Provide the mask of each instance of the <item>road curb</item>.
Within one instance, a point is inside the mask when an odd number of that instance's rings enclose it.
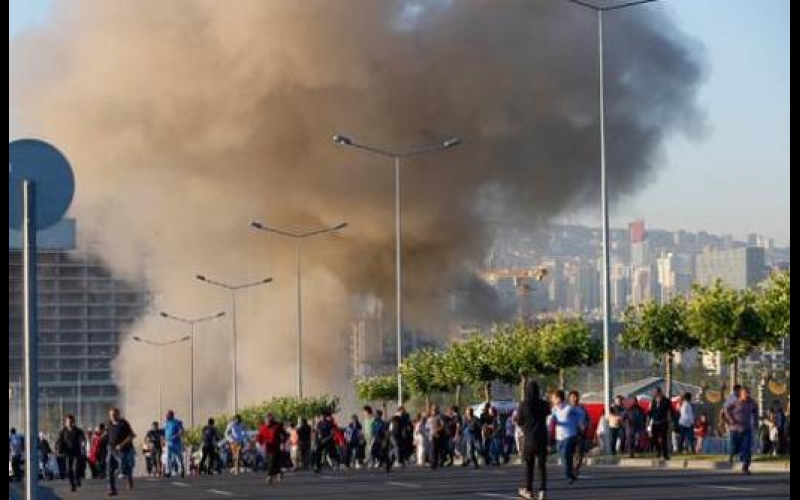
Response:
[[[667,460],[652,458],[630,458],[608,457],[592,457],[587,459],[587,465],[593,465],[627,467],[644,468],[679,469],[702,470],[739,470],[740,466],[739,462],[730,463],[726,460],[696,460],[680,458],[674,458]],[[755,461],[751,465],[751,472],[790,472],[790,461],[776,463]]]

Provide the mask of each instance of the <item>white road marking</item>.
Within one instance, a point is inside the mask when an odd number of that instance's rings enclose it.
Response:
[[[501,498],[516,499],[520,498],[519,496],[494,493],[485,492],[483,493],[477,493],[478,496],[493,498]]]
[[[170,483],[175,486],[187,487],[191,486],[187,483],[186,483],[174,481]]]
[[[219,490],[213,489],[209,489],[208,492],[217,494],[225,496],[233,496],[234,494],[235,493]]]
[[[420,488],[421,486],[420,484],[404,482],[386,481],[386,483],[385,484],[393,486],[397,486],[411,488]]]
[[[755,488],[749,487],[726,486],[718,485],[696,485],[697,487],[704,488],[719,489],[733,491],[755,491]]]

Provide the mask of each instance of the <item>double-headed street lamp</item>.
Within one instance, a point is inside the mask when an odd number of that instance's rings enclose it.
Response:
[[[345,135],[333,135],[333,142],[339,145],[353,147],[381,156],[394,159],[395,181],[395,208],[396,272],[396,320],[397,354],[398,400],[398,406],[403,404],[401,367],[402,361],[402,272],[401,249],[401,188],[400,169],[403,159],[453,148],[461,143],[461,139],[455,137],[433,144],[418,148],[402,151],[392,151],[357,142]]]
[[[180,338],[167,341],[159,341],[143,338],[135,335],[132,340],[158,348],[159,358],[159,409],[158,414],[161,419],[163,416],[163,359],[162,348],[179,343],[187,341],[191,339],[191,335],[187,335]]]
[[[345,228],[348,224],[343,222],[333,226],[314,229],[304,232],[297,232],[274,228],[257,221],[251,221],[251,227],[263,231],[294,239],[296,242],[296,270],[297,292],[297,347],[298,371],[297,386],[298,397],[303,397],[302,360],[302,319],[301,278],[301,244],[304,239],[312,237],[336,232]]]
[[[232,355],[233,386],[232,397],[232,414],[238,413],[237,366],[238,353],[237,344],[236,302],[236,292],[240,290],[270,283],[274,280],[270,277],[251,282],[238,284],[233,285],[211,279],[204,275],[196,275],[196,279],[209,284],[226,289],[230,292],[231,302],[232,332],[233,336]]]
[[[604,362],[604,406],[606,418],[610,413],[610,407],[612,399],[612,376],[610,342],[610,319],[611,315],[610,296],[610,250],[607,177],[606,168],[606,154],[604,114],[604,61],[603,38],[603,12],[623,9],[657,1],[658,0],[637,0],[605,6],[594,5],[584,0],[566,0],[578,6],[595,11],[597,15],[598,36],[599,114],[600,161],[601,177],[601,201],[603,244],[603,340]]]
[[[219,318],[225,315],[224,310],[215,314],[207,316],[195,318],[185,318],[162,311],[159,311],[160,316],[190,325],[190,333],[189,335],[190,345],[190,426],[194,427],[195,423],[194,416],[194,345],[195,324],[200,323]]]

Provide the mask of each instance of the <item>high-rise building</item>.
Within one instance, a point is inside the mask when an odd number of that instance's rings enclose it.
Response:
[[[575,296],[575,310],[585,312],[590,312],[600,307],[600,283],[599,274],[595,265],[578,265],[575,277],[575,287],[576,291]]]
[[[631,275],[631,304],[637,305],[652,300],[658,300],[658,294],[656,288],[657,278],[654,266],[641,266],[633,269]]]
[[[666,302],[679,295],[688,296],[691,290],[691,285],[693,281],[693,270],[692,257],[687,254],[666,253],[657,259],[657,279],[660,292],[660,297],[662,302]]]
[[[367,377],[387,373],[395,363],[388,354],[390,340],[394,338],[394,331],[383,314],[382,304],[378,299],[367,300],[365,309],[351,324],[350,347],[350,371],[349,375],[358,378]],[[392,350],[392,354],[396,354],[396,344]]]
[[[709,285],[718,279],[736,289],[742,289],[751,288],[766,279],[765,254],[763,248],[753,247],[740,247],[718,250],[706,250],[696,256],[696,268],[695,277],[697,282],[704,285]]]
[[[631,291],[630,267],[617,263],[612,266],[610,280],[611,305],[614,313],[619,314],[625,310],[629,304]]]
[[[645,228],[645,224],[643,220],[638,220],[633,222],[629,225],[630,253],[630,262],[632,267],[636,268],[648,266],[650,262],[649,250],[649,243],[647,239],[647,234]]]
[[[55,426],[60,426],[64,413],[73,413],[81,425],[90,426],[104,419],[110,406],[122,404],[118,399],[118,387],[112,373],[112,362],[118,353],[122,332],[140,316],[147,302],[147,295],[141,287],[113,276],[109,269],[98,256],[75,250],[75,221],[66,220],[39,233],[38,272],[38,372],[40,429],[53,432]],[[22,327],[23,290],[22,285],[22,257],[19,246],[19,232],[9,230],[9,380],[10,388],[9,411],[10,425],[22,426],[22,380],[23,376]]]

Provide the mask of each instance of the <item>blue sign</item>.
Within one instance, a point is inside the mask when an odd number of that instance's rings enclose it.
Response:
[[[33,182],[35,191],[34,222],[37,229],[42,229],[54,225],[63,217],[70,205],[74,194],[75,182],[71,167],[65,156],[57,149],[44,141],[33,139],[22,139],[9,143],[9,228],[20,230],[23,226],[23,181],[28,180]]]

